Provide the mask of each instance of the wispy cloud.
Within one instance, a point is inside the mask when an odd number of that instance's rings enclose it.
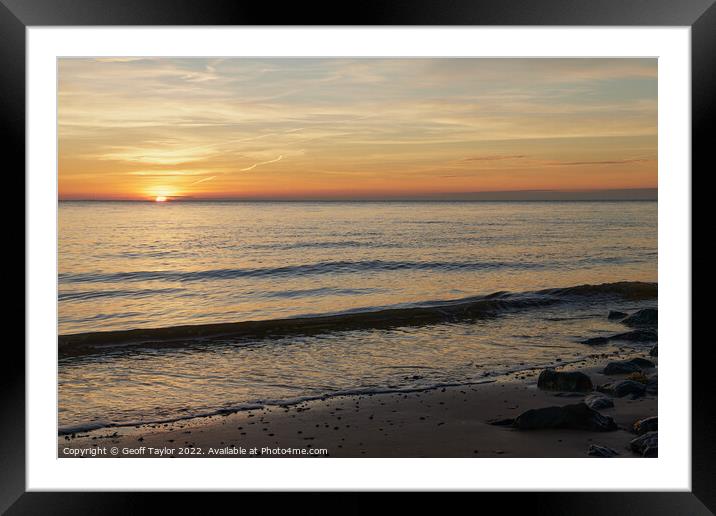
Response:
[[[199,184],[201,183],[210,181],[216,178],[216,176],[210,176],[196,181],[189,184],[191,185],[189,186]]]
[[[277,162],[282,160],[284,156],[280,155],[278,157],[272,160],[271,160],[255,163],[248,167],[239,170],[243,172],[252,170],[256,168],[257,167],[268,164]]]
[[[619,165],[637,163],[642,163],[647,162],[652,160],[644,159],[621,159],[619,160],[613,160],[591,161],[583,161],[561,162],[555,163],[559,165],[574,166],[602,165]]]
[[[492,155],[488,156],[478,156],[465,158],[463,161],[491,161],[508,160],[512,160],[523,159],[527,156],[523,155]]]

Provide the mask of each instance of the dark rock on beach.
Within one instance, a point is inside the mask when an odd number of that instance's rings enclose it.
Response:
[[[594,410],[599,410],[614,407],[614,403],[611,398],[601,393],[595,393],[589,395],[585,397],[584,402],[587,406]]]
[[[638,435],[642,435],[648,432],[653,432],[658,430],[658,416],[653,416],[639,420],[634,423],[632,428],[634,432]]]
[[[658,431],[650,431],[634,439],[630,443],[630,447],[633,452],[645,457],[658,457]]]
[[[642,369],[655,367],[655,364],[649,360],[637,357],[626,361],[617,361],[608,363],[603,372],[608,375],[621,374],[627,374],[635,372],[641,372]]]
[[[516,418],[514,426],[521,430],[550,429],[571,429],[606,432],[616,430],[617,426],[611,417],[605,416],[590,408],[584,402],[572,405],[548,407],[528,410]]]
[[[611,448],[604,446],[593,444],[591,444],[588,449],[588,455],[595,457],[605,457],[605,458],[618,456],[620,454]]]
[[[654,342],[658,341],[658,333],[653,329],[639,329],[631,331],[614,335],[608,338],[608,340],[621,340],[635,342]]]
[[[653,357],[657,357],[658,355],[658,344],[655,344],[651,349],[649,353],[649,355]]]
[[[612,335],[608,337],[604,337],[602,336],[589,338],[579,341],[580,343],[590,345],[603,345],[608,343],[613,340],[620,340],[634,342],[658,342],[658,334],[655,329],[647,328],[641,328],[631,331]]]
[[[585,374],[581,372],[559,372],[552,369],[547,369],[542,371],[538,379],[538,388],[545,390],[565,391],[574,392],[578,392],[593,391],[593,386],[591,379]]]
[[[580,343],[590,345],[601,345],[609,343],[609,339],[605,337],[592,337],[594,338],[590,338],[580,341]]]
[[[622,320],[622,323],[632,327],[657,326],[658,322],[658,312],[656,308],[646,308],[638,311]]]
[[[653,373],[648,379],[646,385],[646,393],[653,395],[658,395],[658,375]]]
[[[611,362],[604,368],[603,373],[608,375],[623,374],[627,374],[635,372],[639,372],[642,370],[634,364],[627,361],[621,361],[619,362]]]
[[[608,319],[611,320],[619,320],[625,318],[628,314],[624,312],[611,310],[608,314]]]
[[[644,384],[631,380],[622,380],[612,383],[603,385],[598,387],[597,390],[614,396],[620,398],[630,395],[635,398],[643,396],[646,391],[646,387]]]
[[[636,357],[631,359],[630,358],[629,362],[634,364],[643,369],[652,368],[656,367],[656,364],[650,360],[644,358],[638,357]]]

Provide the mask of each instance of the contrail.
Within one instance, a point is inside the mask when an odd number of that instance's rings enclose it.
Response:
[[[190,182],[190,186],[214,179],[217,176],[212,176],[210,177],[204,178],[191,183]]]
[[[278,158],[271,160],[263,162],[259,162],[247,167],[239,170],[242,171],[248,171],[252,170],[258,166],[259,166],[276,162],[280,161],[283,157],[281,154]]]

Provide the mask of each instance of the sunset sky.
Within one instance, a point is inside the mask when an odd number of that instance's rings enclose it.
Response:
[[[657,187],[657,64],[655,59],[452,59],[150,58],[61,59],[59,60],[59,194],[61,199],[211,199],[426,198],[482,192],[540,190],[575,191]]]

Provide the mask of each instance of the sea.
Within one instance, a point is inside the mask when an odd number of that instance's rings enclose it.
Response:
[[[626,331],[624,325],[607,317],[610,310],[629,312],[658,304],[652,288],[658,280],[656,201],[389,202],[133,202],[65,201],[59,203],[58,312],[58,424],[60,434],[106,427],[166,422],[269,405],[283,405],[334,396],[420,390],[493,381],[511,373],[581,360],[596,351],[583,340]],[[599,353],[646,345],[642,343],[611,341],[598,347]]]

